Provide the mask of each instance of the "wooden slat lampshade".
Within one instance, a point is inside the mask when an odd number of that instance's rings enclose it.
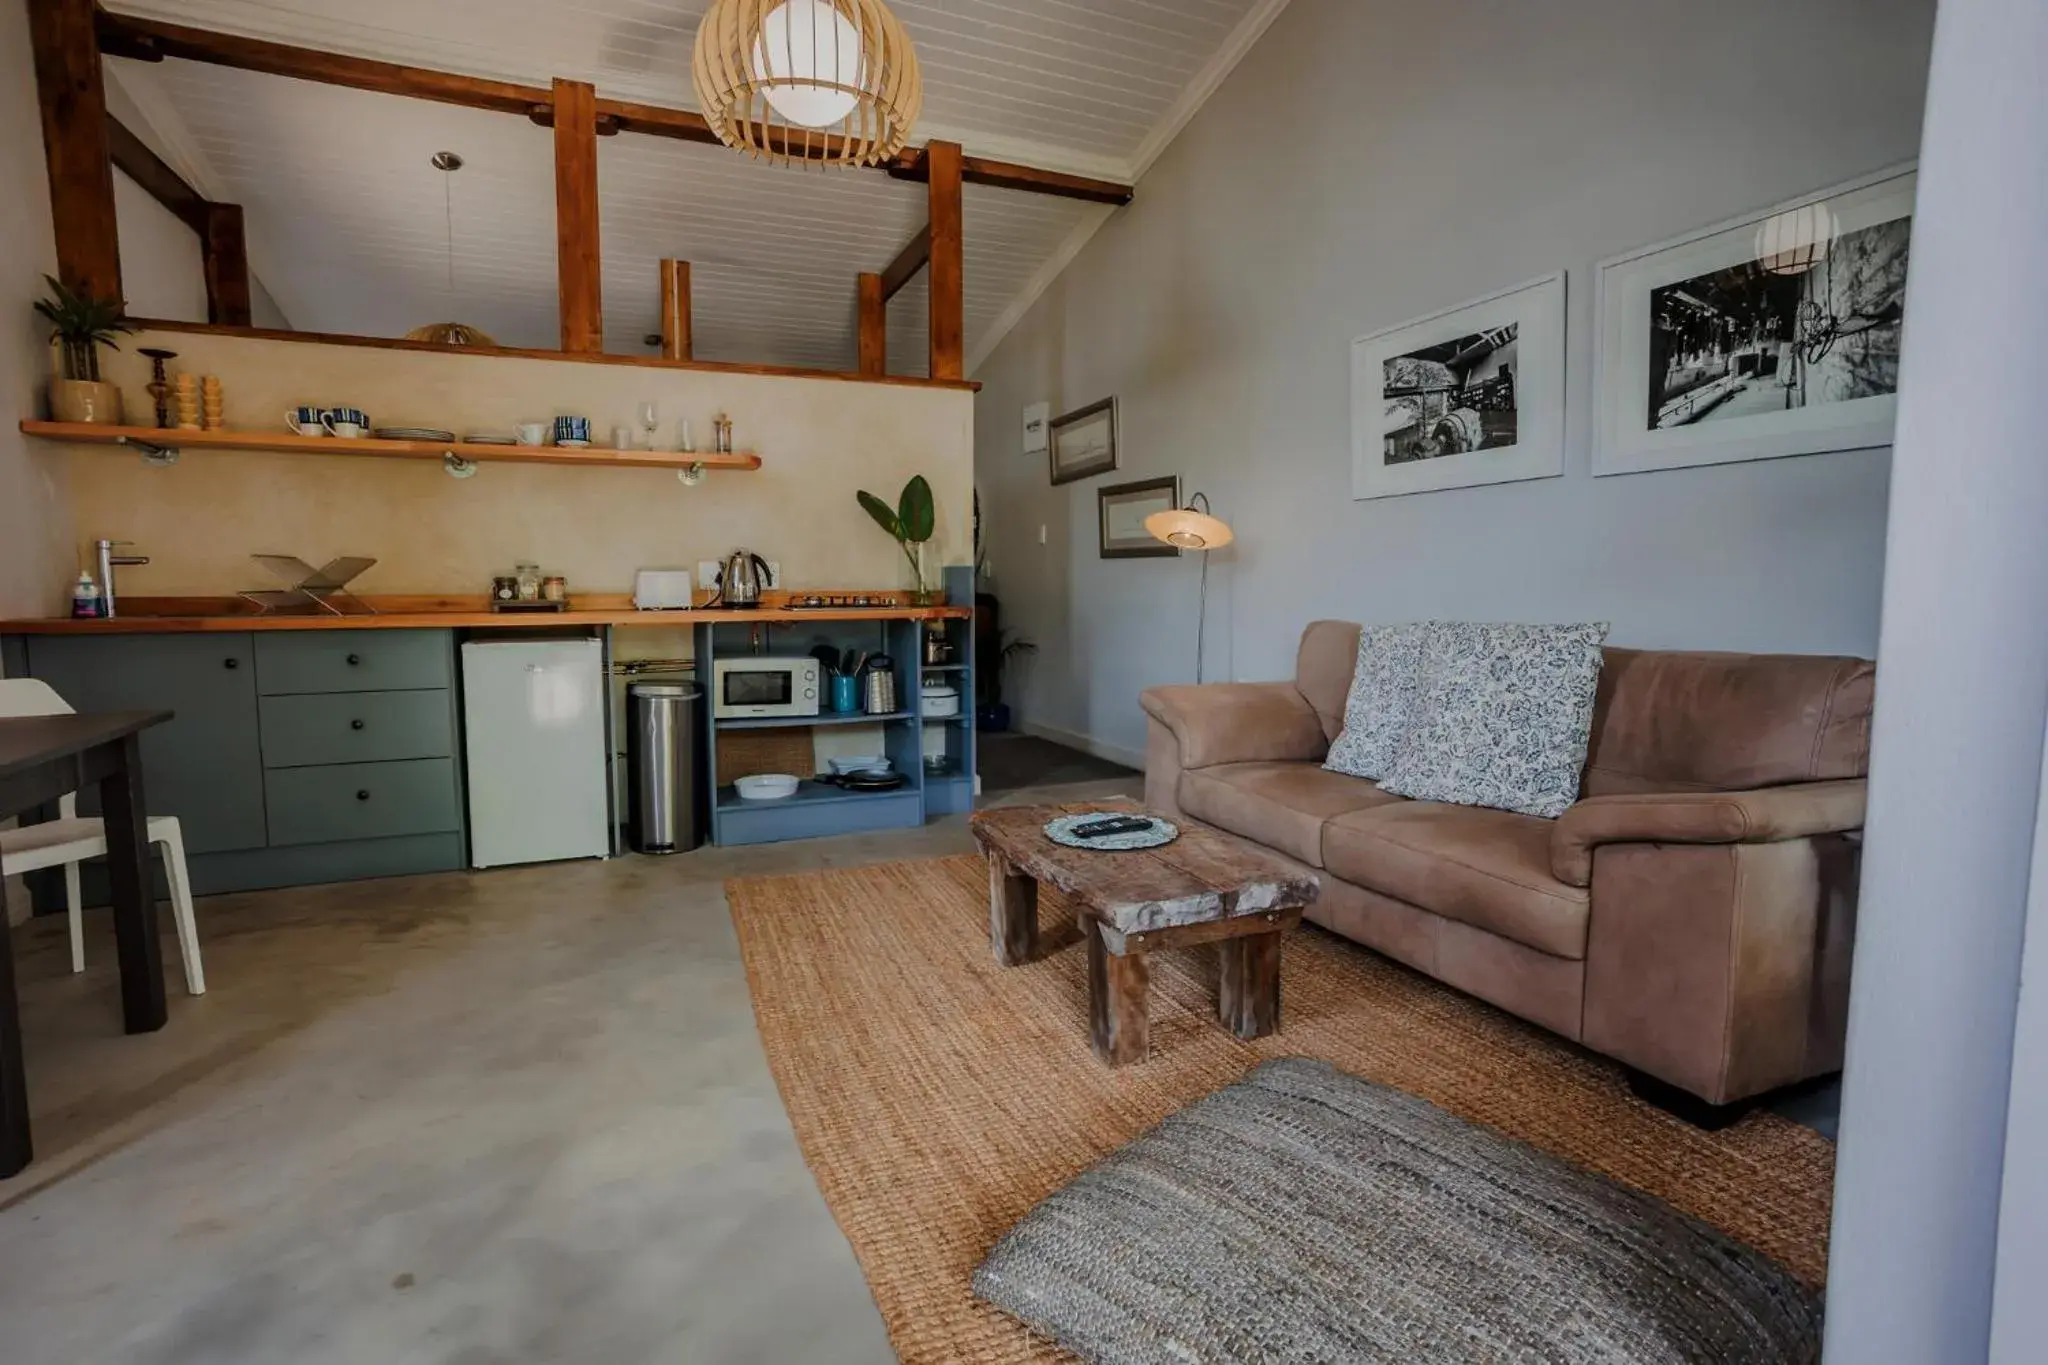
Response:
[[[692,78],[702,115],[726,145],[775,161],[840,165],[874,165],[895,157],[904,147],[922,106],[922,85],[916,54],[901,24],[881,0],[715,0],[698,29]]]

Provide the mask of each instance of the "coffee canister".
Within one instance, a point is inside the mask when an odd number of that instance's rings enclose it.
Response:
[[[892,658],[886,655],[875,655],[867,663],[863,684],[863,710],[871,715],[894,714],[898,709],[897,687]]]

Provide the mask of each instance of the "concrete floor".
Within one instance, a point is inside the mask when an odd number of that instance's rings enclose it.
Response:
[[[139,1038],[121,1034],[110,928],[103,913],[88,916],[88,972],[69,975],[61,921],[45,919],[16,931],[38,1161],[0,1188],[0,1353],[10,1365],[291,1363],[295,1365],[693,1362],[857,1365],[894,1358],[862,1277],[803,1164],[764,1061],[721,885],[725,878],[967,851],[964,818],[917,830],[770,847],[411,878],[209,898],[198,907],[210,993],[191,999],[174,983],[169,1027]],[[1005,794],[1005,803],[1134,793],[1129,781]]]

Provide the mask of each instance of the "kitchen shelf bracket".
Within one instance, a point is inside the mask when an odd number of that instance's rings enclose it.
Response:
[[[181,456],[180,447],[123,437],[119,441],[136,449],[142,462],[150,467],[167,468],[177,464]]]

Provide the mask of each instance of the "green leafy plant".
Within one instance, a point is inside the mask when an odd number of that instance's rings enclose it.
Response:
[[[1035,643],[1019,637],[1015,631],[1003,630],[998,636],[994,669],[990,670],[989,686],[991,703],[1001,703],[1003,695],[1002,677],[1017,657],[1035,654],[1039,649]]]
[[[912,569],[920,600],[929,595],[920,551],[935,533],[935,503],[930,485],[922,475],[916,475],[906,483],[894,508],[866,490],[860,490],[857,495],[861,505],[881,528],[897,541]]]
[[[44,276],[53,296],[34,302],[35,311],[51,324],[53,337],[60,343],[65,379],[99,382],[101,376],[97,348],[102,345],[117,349],[116,335],[137,330],[136,324],[123,315],[124,303],[119,300],[100,300],[70,288],[54,277]]]

